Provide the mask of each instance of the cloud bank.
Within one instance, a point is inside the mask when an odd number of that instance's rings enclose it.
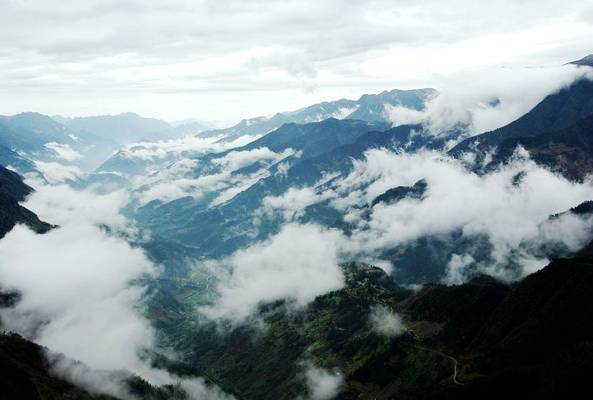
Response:
[[[270,176],[267,167],[297,153],[290,148],[278,153],[273,152],[266,147],[261,147],[251,150],[240,151],[234,150],[222,156],[211,159],[192,159],[184,158],[161,169],[157,172],[147,177],[140,177],[134,180],[135,195],[140,205],[144,205],[154,200],[165,202],[188,196],[198,199],[208,193],[221,192],[212,202],[213,206],[229,200],[239,193],[247,189],[261,179]],[[259,164],[257,169],[253,172],[240,173],[240,169],[255,164]]]
[[[223,318],[239,323],[258,310],[258,306],[279,300],[287,299],[293,307],[303,307],[320,295],[344,286],[344,277],[338,265],[338,258],[339,243],[342,239],[338,232],[311,225],[288,224],[276,235],[267,241],[237,252],[228,258],[215,264],[216,271],[227,270],[225,274],[219,276],[218,292],[220,297],[213,305],[200,309],[209,318]]]
[[[338,395],[344,384],[344,376],[338,371],[330,371],[310,365],[308,365],[305,374],[310,400],[329,400],[334,398]]]
[[[43,146],[51,150],[55,153],[56,157],[70,162],[82,158],[81,154],[74,150],[67,144],[62,144],[54,142],[46,143],[46,144]]]
[[[369,321],[374,331],[381,335],[388,337],[395,337],[400,335],[405,332],[406,329],[403,321],[401,317],[384,306],[377,306],[372,308],[371,312],[369,316]]]
[[[50,184],[57,184],[75,181],[84,175],[81,169],[72,165],[67,165],[57,162],[52,162],[34,161],[35,169],[41,173],[43,178]],[[37,174],[27,174],[32,179],[38,178]],[[35,182],[37,186],[43,182]]]
[[[336,178],[326,185],[288,189],[283,195],[264,198],[261,211],[269,216],[278,211],[283,220],[293,225],[298,224],[309,206],[323,202],[343,213],[345,222],[353,228],[349,236],[342,236],[337,243],[338,259],[342,261],[357,259],[376,259],[382,251],[411,245],[418,239],[431,236],[444,237],[456,231],[469,240],[485,238],[491,247],[489,255],[458,254],[452,256],[447,271],[447,283],[458,283],[468,279],[471,271],[489,274],[505,280],[517,279],[544,266],[548,261],[541,248],[558,245],[572,253],[587,243],[591,235],[593,221],[589,218],[567,214],[553,220],[549,217],[591,199],[593,188],[591,178],[582,183],[574,183],[532,161],[524,151],[517,151],[511,162],[487,174],[481,175],[471,170],[462,162],[437,152],[397,153],[382,149],[366,151],[364,159],[353,161],[353,169],[348,175]],[[427,189],[421,198],[404,198],[394,203],[379,203],[371,207],[373,200],[390,189],[400,186],[410,187],[420,180],[427,182]],[[481,262],[472,262],[474,257]]]
[[[237,120],[247,115],[264,115],[283,109],[293,109],[330,98],[353,97],[391,87],[409,87],[432,84],[437,74],[450,73],[468,66],[498,65],[503,58],[514,65],[562,63],[585,55],[590,49],[592,31],[591,6],[588,2],[574,2],[568,7],[560,0],[523,1],[519,3],[507,0],[478,5],[470,0],[410,2],[375,0],[362,3],[328,0],[320,4],[311,0],[299,0],[281,5],[269,0],[259,0],[248,3],[232,0],[221,6],[208,1],[159,0],[148,3],[137,0],[113,1],[88,0],[64,9],[58,0],[4,1],[0,3],[1,51],[0,89],[12,99],[0,112],[13,113],[32,108],[48,114],[111,114],[128,111],[131,103],[139,113],[173,119],[183,119],[193,115],[216,120]]]
[[[552,229],[548,228],[549,216],[569,209],[591,198],[593,183],[589,180],[582,184],[570,182],[559,175],[537,165],[528,158],[519,158],[491,173],[479,175],[465,168],[460,162],[437,153],[397,154],[382,150],[372,150],[366,153],[366,160],[356,163],[354,170],[341,184],[342,189],[345,183],[360,185],[361,180],[370,184],[347,208],[352,220],[358,220],[361,225],[350,239],[365,251],[375,251],[411,242],[422,236],[444,234],[458,229],[467,237],[485,235],[493,247],[491,256],[495,265],[487,268],[488,273],[506,275],[497,268],[509,262],[511,255],[525,246],[548,241],[562,242],[574,251],[583,245],[589,232],[590,224],[588,220],[565,218],[552,222],[558,225]],[[373,207],[368,221],[360,220],[354,205],[368,204],[377,196],[392,187],[412,185],[420,179],[425,179],[428,187],[423,199],[404,199],[394,204],[381,203]],[[540,267],[546,264],[545,259],[539,261]],[[562,228],[563,224],[571,225],[569,229]]]
[[[144,313],[145,289],[140,283],[143,279],[156,276],[158,269],[146,256],[142,249],[131,246],[124,238],[136,233],[135,229],[119,212],[127,196],[120,192],[101,196],[90,190],[79,192],[65,186],[45,186],[38,189],[25,204],[46,219],[61,226],[43,235],[36,234],[24,226],[18,225],[0,241],[0,287],[21,293],[21,298],[14,307],[2,309],[0,315],[4,328],[15,331],[55,352],[64,354],[67,358],[52,358],[55,373],[95,392],[106,393],[127,397],[126,388],[121,381],[130,373],[138,375],[156,385],[177,383],[195,395],[193,399],[229,398],[218,391],[205,386],[202,380],[176,377],[163,370],[153,368],[142,354],[155,348],[155,333]],[[110,373],[96,371],[126,371]]]
[[[588,68],[579,68],[573,65],[538,67],[508,67],[468,69],[460,73],[439,77],[437,88],[441,94],[428,103],[424,111],[417,111],[399,107],[386,107],[386,113],[395,126],[410,124],[422,123],[428,131],[434,134],[444,133],[456,128],[461,128],[470,136],[496,129],[513,121],[525,114],[548,95],[556,92],[579,78],[586,77],[593,80],[593,72]]]

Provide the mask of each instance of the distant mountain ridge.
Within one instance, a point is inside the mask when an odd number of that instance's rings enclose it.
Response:
[[[302,124],[294,123],[287,123],[266,135],[244,146],[234,148],[228,151],[247,151],[265,147],[275,152],[280,152],[289,148],[303,151],[302,158],[316,157],[342,145],[353,143],[359,137],[369,131],[383,131],[389,128],[388,124],[376,121],[367,121],[351,119],[341,120],[331,117],[321,121]]]
[[[101,137],[66,126],[46,115],[34,112],[26,112],[10,116],[0,116],[0,148],[6,148],[0,151],[0,164],[9,165],[18,168],[20,172],[24,173],[34,169],[34,161],[57,161],[68,164],[74,164],[85,167],[92,166],[111,152],[116,144]]]
[[[164,121],[152,118],[143,117],[135,113],[129,112],[124,114],[68,118],[61,118],[62,123],[69,127],[101,137],[121,144],[137,142],[144,140],[160,140],[172,138],[168,133],[173,127]]]
[[[202,203],[189,198],[181,198],[165,204],[148,204],[138,210],[136,217],[139,224],[150,229],[156,234],[169,240],[199,249],[206,255],[216,257],[225,255],[254,241],[264,239],[277,228],[278,221],[268,221],[263,218],[257,238],[246,234],[252,227],[252,213],[262,206],[263,197],[283,195],[290,187],[299,188],[313,185],[326,174],[347,175],[352,167],[353,160],[362,158],[367,150],[376,148],[403,149],[414,151],[424,148],[440,149],[455,135],[438,137],[421,134],[423,128],[419,125],[408,125],[384,130],[376,129],[388,125],[364,123],[362,121],[329,119],[321,122],[302,125],[288,124],[262,138],[263,140],[278,133],[280,137],[284,137],[284,133],[299,129],[306,139],[309,134],[315,137],[339,137],[341,132],[350,131],[350,139],[347,143],[336,141],[306,152],[300,157],[288,157],[281,163],[290,167],[282,174],[278,173],[279,165],[269,167],[269,175],[237,194],[225,203],[206,209]],[[304,214],[304,220],[321,224],[336,224],[342,217],[324,203]],[[281,146],[273,148],[277,151],[293,146],[297,149],[306,149],[307,140],[304,147],[280,140]],[[242,149],[250,149],[257,146],[254,142]],[[299,135],[295,135],[295,140],[300,141]]]
[[[45,115],[33,112],[27,112],[9,116],[0,116],[0,138],[8,147],[22,151],[33,152],[41,150],[45,144],[52,142],[63,143],[73,145],[76,140],[70,135],[74,135],[74,131],[69,130],[64,126],[51,118]]]
[[[372,259],[392,263],[393,272],[358,261],[340,263],[344,287],[324,293],[297,307],[289,300],[260,300],[252,319],[236,326],[209,320],[198,312],[199,307],[216,300],[218,279],[225,279],[209,261],[202,272],[201,261],[223,257],[269,238],[289,221],[336,230],[347,236],[370,220],[369,212],[398,204],[419,202],[433,195],[436,178],[415,177],[411,182],[385,185],[353,205],[360,218],[350,223],[343,210],[331,205],[327,197],[303,206],[289,219],[267,209],[265,199],[276,198],[292,190],[306,190],[305,195],[318,196],[335,189],[337,200],[367,190],[370,183],[360,180],[355,188],[341,182],[371,150],[381,149],[412,156],[415,151],[438,151],[444,159],[450,142],[457,142],[463,131],[451,131],[435,137],[419,125],[391,126],[385,115],[385,104],[420,110],[436,91],[421,89],[417,91],[391,91],[350,100],[322,103],[266,119],[243,120],[243,125],[203,134],[228,140],[281,124],[251,143],[223,151],[197,155],[189,152],[153,165],[150,178],[177,167],[187,175],[162,174],[165,183],[221,176],[199,187],[203,191],[180,190],[181,197],[135,204],[123,211],[140,230],[150,231],[150,239],[140,234],[137,245],[163,270],[162,274],[140,278],[147,286],[145,311],[157,332],[159,354],[143,353],[152,366],[189,376],[202,376],[240,399],[292,400],[310,398],[305,377],[311,366],[340,379],[338,400],[373,399],[429,399],[578,398],[588,390],[593,361],[593,243],[589,237],[584,248],[566,255],[538,254],[538,258],[552,260],[546,267],[509,285],[483,274],[483,269],[474,270],[466,283],[448,286],[440,284],[445,264],[434,261],[464,254],[483,260],[481,237],[464,237],[460,228],[450,232],[417,236],[411,247],[374,249]],[[547,97],[521,118],[503,127],[462,141],[447,154],[463,159],[473,154],[487,165],[475,178],[510,160],[518,145],[526,149],[534,160],[578,181],[593,171],[593,81],[581,80]],[[116,144],[104,135],[119,135],[119,140],[160,140],[197,129],[191,122],[161,131],[162,124],[131,113],[84,120],[104,137],[73,126],[69,120],[26,113],[0,120],[0,159],[19,161],[18,146],[37,153],[53,142],[67,144],[78,150],[101,140]],[[89,392],[54,375],[44,349],[17,335],[0,333],[0,396],[22,399],[115,400]],[[33,191],[18,174],[0,166],[0,239],[17,224],[25,224],[40,234],[54,228],[19,204]],[[132,398],[155,400],[190,400],[174,386],[155,388],[131,376]],[[126,171],[142,180],[148,169],[122,151],[100,167],[127,183]],[[592,215],[592,200],[550,217],[551,221],[565,214]],[[223,179],[236,182],[232,195],[216,203]],[[299,237],[295,238],[270,262],[271,268],[285,261]],[[550,236],[570,235],[572,226],[549,224]],[[228,155],[248,160],[232,171],[222,159]],[[388,224],[412,214],[410,207],[405,214],[385,214],[381,221]],[[392,329],[387,333],[377,327],[376,314],[383,315]],[[12,293],[2,293],[0,286],[0,307],[12,307]],[[257,151],[265,150],[283,157],[257,158]],[[500,183],[513,189],[521,173]],[[448,185],[443,197],[468,187]],[[300,207],[298,197],[287,196],[285,201]],[[247,251],[235,255],[255,264]],[[431,223],[439,224],[433,212],[425,211]],[[386,172],[388,160],[375,168]],[[407,178],[416,173],[402,169]],[[167,194],[175,191],[165,184]]]
[[[35,161],[58,162],[62,164],[75,165],[85,170],[94,169],[119,148],[124,145],[145,140],[166,140],[201,131],[195,123],[173,127],[166,122],[157,119],[145,118],[133,113],[127,113],[114,116],[103,116],[72,118],[66,118],[58,116],[51,117],[35,112],[26,112],[10,116],[0,116],[0,165],[11,165],[23,173],[35,170]]]
[[[243,135],[262,135],[280,127],[286,123],[303,123],[318,122],[328,118],[347,119],[356,119],[371,122],[389,122],[385,112],[385,106],[399,106],[421,111],[426,103],[438,95],[437,90],[430,88],[422,89],[384,91],[378,94],[365,94],[357,100],[342,99],[334,101],[318,103],[298,110],[278,113],[270,117],[258,117],[243,120],[233,127],[202,132],[199,136],[204,137],[214,137],[221,136],[223,141],[232,141]]]

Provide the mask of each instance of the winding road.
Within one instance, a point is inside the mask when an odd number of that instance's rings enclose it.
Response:
[[[457,359],[438,350],[433,349],[426,347],[418,345],[412,345],[419,349],[435,353],[440,355],[443,357],[447,358],[452,361],[453,365],[453,369],[452,380],[455,385],[463,386],[463,383],[457,379],[458,373],[458,365],[459,363]],[[413,335],[416,340],[418,337],[412,329],[408,329],[408,333],[409,332]]]

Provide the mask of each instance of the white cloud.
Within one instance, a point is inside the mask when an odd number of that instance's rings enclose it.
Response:
[[[401,317],[384,306],[377,306],[373,307],[369,316],[369,320],[374,331],[382,335],[389,337],[393,337],[398,336],[405,332],[406,328]]]
[[[178,139],[175,139],[151,142],[144,142],[127,145],[123,150],[127,157],[143,160],[162,160],[169,157],[175,157],[181,155],[185,157],[189,155],[197,155],[209,152],[218,152],[253,140],[257,137],[248,136],[244,136],[231,143],[216,143],[222,137],[213,137],[205,138],[189,135]]]
[[[234,186],[232,186],[220,193],[210,204],[211,207],[219,205],[230,200],[240,193],[244,192],[255,184],[262,179],[266,178],[270,175],[269,171],[263,169],[247,176],[242,176],[234,178],[233,181]]]
[[[451,258],[446,268],[446,275],[444,281],[444,283],[451,285],[457,285],[461,284],[465,282],[467,278],[465,271],[471,264],[475,263],[475,259],[471,255],[465,254],[464,255],[452,254]]]
[[[293,149],[288,148],[281,153],[276,153],[270,150],[266,147],[260,147],[252,150],[240,151],[234,150],[228,153],[223,157],[219,158],[215,158],[212,162],[230,172],[237,170],[262,160],[267,160],[275,162],[279,161],[296,153]]]
[[[4,27],[0,40],[3,53],[0,79],[2,92],[12,99],[4,107],[4,114],[34,108],[49,114],[110,114],[128,111],[131,103],[137,112],[176,120],[195,114],[215,119],[238,119],[247,115],[265,115],[282,109],[293,109],[330,98],[356,97],[365,92],[381,91],[388,86],[410,87],[431,84],[442,74],[454,72],[465,66],[497,65],[503,60],[513,65],[561,63],[582,56],[589,50],[592,32],[589,2],[573,2],[570,7],[558,0],[512,2],[508,0],[479,5],[469,0],[449,1],[426,1],[421,4],[375,0],[363,3],[326,1],[321,4],[308,0],[282,5],[268,1],[226,1],[224,7],[208,2],[158,1],[148,4],[134,0],[122,2],[91,0],[64,10],[57,0],[23,2],[7,1],[0,3],[0,26]]]
[[[40,213],[40,217],[61,225],[45,234],[36,234],[24,226],[18,224],[0,242],[0,287],[21,293],[21,297],[14,307],[0,310],[3,325],[50,349],[55,373],[94,392],[107,393],[128,396],[121,380],[129,373],[136,374],[156,385],[178,383],[192,394],[194,400],[217,399],[231,399],[217,390],[208,388],[201,379],[179,378],[163,370],[153,368],[141,353],[155,348],[155,332],[144,312],[145,288],[139,283],[145,278],[153,277],[159,272],[140,248],[132,247],[120,234],[128,235],[135,232],[133,225],[119,214],[128,197],[122,192],[100,195],[91,190],[77,191],[65,186],[43,186],[33,193],[25,205]],[[54,352],[62,353],[69,359],[55,358]]]
[[[330,400],[336,397],[340,392],[344,384],[344,376],[338,371],[330,371],[310,365],[306,369],[305,375],[310,397],[311,400]]]
[[[394,127],[402,125],[408,125],[417,124],[423,122],[427,117],[427,111],[420,111],[401,106],[394,106],[387,103],[384,107],[386,116],[390,120]]]
[[[337,231],[324,229],[319,226],[288,224],[276,235],[267,241],[237,252],[217,265],[217,270],[221,273],[218,289],[219,297],[213,305],[200,309],[203,313],[211,318],[224,318],[236,322],[240,322],[255,312],[259,305],[283,299],[289,300],[295,307],[301,307],[312,301],[315,297],[344,286],[344,278],[337,261],[339,246],[342,236]],[[222,269],[226,268],[227,273],[221,274]]]
[[[46,143],[46,144],[43,146],[51,150],[55,153],[57,157],[67,161],[73,161],[82,158],[81,154],[74,150],[67,144],[62,144],[54,142]]]
[[[83,174],[82,170],[76,166],[66,165],[56,162],[49,162],[35,161],[34,163],[36,168],[50,184],[57,184],[69,181],[75,181],[80,178]]]
[[[138,202],[142,205],[154,200],[159,200],[163,202],[167,202],[187,196],[191,196],[195,198],[201,197],[205,192],[219,190],[224,188],[228,185],[228,181],[230,177],[229,173],[224,172],[219,174],[204,175],[197,178],[181,178],[169,181],[163,180],[149,186],[146,190],[141,191],[137,194]]]
[[[331,199],[337,200],[337,195],[334,191],[328,190],[323,190],[323,185],[335,178],[339,176],[339,173],[330,173],[324,172],[321,178],[310,187],[291,187],[282,194],[278,196],[266,196],[262,202],[262,211],[268,215],[273,216],[275,212],[280,212],[285,221],[293,221],[302,216],[307,207],[320,202]],[[279,169],[279,173],[285,175],[287,170]]]
[[[473,135],[492,130],[512,122],[530,110],[547,95],[555,92],[571,83],[576,79],[585,76],[593,79],[593,72],[571,65],[564,66],[540,67],[505,67],[468,69],[456,74],[441,76],[437,85],[441,94],[428,103],[424,111],[411,110],[401,107],[387,107],[386,112],[394,125],[423,123],[428,130],[436,134],[450,130],[460,125],[467,128],[467,133]]]
[[[132,223],[119,212],[129,202],[129,194],[123,190],[116,191],[104,194],[100,194],[92,187],[85,190],[76,190],[66,185],[61,184],[53,186],[49,185],[37,186],[36,191],[31,194],[23,205],[51,223],[62,226],[69,225],[76,227],[86,224],[108,226],[113,232],[132,234],[135,230]]]
[[[137,189],[136,196],[141,206],[153,200],[166,202],[187,196],[198,198],[202,197],[205,193],[222,191],[213,201],[211,205],[217,205],[229,200],[233,197],[250,187],[261,179],[269,176],[266,167],[296,153],[293,149],[287,149],[279,153],[272,152],[266,147],[245,151],[232,151],[219,158],[215,158],[210,162],[219,169],[212,173],[203,173],[198,176],[194,177],[200,166],[198,160],[181,159],[153,175],[136,179],[133,183]],[[255,172],[248,175],[232,174],[237,170],[257,162],[263,162],[262,166]]]
[[[542,241],[543,224],[550,215],[564,211],[591,198],[593,188],[591,180],[581,184],[570,182],[527,159],[516,160],[497,170],[481,176],[467,170],[459,161],[453,160],[436,153],[396,154],[381,150],[373,150],[366,153],[366,161],[356,164],[354,172],[340,184],[343,189],[348,187],[346,183],[359,185],[361,181],[371,183],[355,200],[366,204],[389,188],[397,186],[410,186],[420,179],[426,179],[428,187],[423,200],[405,199],[391,205],[379,204],[374,207],[369,222],[352,235],[352,240],[368,252],[407,243],[425,235],[442,234],[460,228],[465,236],[486,235],[493,246],[492,256],[498,263],[505,264],[513,250],[531,241]],[[545,239],[569,243],[574,248],[581,243],[589,223],[571,224],[575,230],[569,235],[569,229],[546,229]],[[519,183],[513,185],[513,179],[520,173],[524,174]]]
[[[548,216],[561,212],[590,199],[593,192],[593,182],[590,178],[583,183],[571,182],[531,161],[526,152],[517,152],[512,162],[483,176],[468,170],[464,163],[437,152],[423,152],[414,154],[396,153],[385,150],[366,151],[364,160],[355,160],[351,173],[347,176],[333,180],[330,185],[288,189],[283,195],[263,199],[264,211],[269,214],[275,210],[280,210],[285,220],[290,221],[302,214],[304,207],[329,198],[331,206],[344,212],[344,221],[356,226],[350,237],[340,243],[341,256],[345,259],[372,259],[379,251],[409,244],[423,236],[447,234],[459,229],[465,237],[487,237],[492,246],[492,263],[481,260],[476,270],[506,279],[515,279],[544,266],[548,260],[537,257],[539,245],[561,244],[571,251],[579,250],[590,236],[592,220],[568,214],[558,219],[548,220]],[[378,196],[396,186],[411,186],[421,179],[427,181],[428,187],[422,199],[405,198],[393,204],[380,203],[369,209],[365,208]],[[451,282],[459,282],[466,269],[454,262],[450,266]],[[522,266],[524,270],[505,270],[512,258]],[[364,219],[365,209],[371,213]]]
[[[52,374],[74,384],[84,388],[93,394],[107,394],[119,398],[124,398],[129,396],[128,390],[122,385],[122,380],[128,377],[130,374],[122,371],[101,371],[90,368],[81,362],[70,359],[61,354],[53,353],[47,350],[45,355],[50,364],[50,370]]]
[[[285,221],[293,221],[302,215],[306,207],[335,196],[330,191],[318,193],[311,187],[297,188],[291,187],[283,194],[279,196],[267,196],[263,199],[262,204],[266,213],[268,214],[272,214],[276,211],[280,211]]]
[[[34,337],[42,345],[80,360],[97,369],[118,369],[132,366],[136,371],[141,363],[137,354],[143,348],[151,346],[153,340],[150,327],[136,307],[142,297],[142,289],[130,286],[130,282],[153,270],[152,265],[140,250],[134,249],[119,239],[110,237],[98,228],[86,225],[75,227],[71,225],[39,235],[22,226],[15,227],[0,243],[0,279],[3,286],[18,290],[22,295],[22,299],[15,308],[3,312],[3,320],[7,327]]]

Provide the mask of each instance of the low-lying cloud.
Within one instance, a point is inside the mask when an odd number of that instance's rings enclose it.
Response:
[[[500,265],[507,263],[513,252],[530,242],[558,241],[566,244],[573,250],[582,245],[590,224],[582,219],[559,219],[556,224],[570,223],[570,230],[559,227],[544,229],[550,215],[562,212],[591,198],[593,191],[593,184],[589,179],[582,184],[570,182],[561,176],[544,168],[527,158],[518,158],[494,171],[484,175],[479,175],[465,168],[462,163],[437,153],[395,154],[380,149],[367,152],[365,161],[356,163],[354,170],[341,184],[342,189],[345,182],[360,184],[362,180],[370,184],[351,205],[369,204],[375,197],[392,187],[412,185],[422,178],[429,184],[423,199],[407,198],[393,204],[378,204],[373,208],[368,221],[358,220],[361,226],[353,233],[351,240],[361,246],[361,250],[372,251],[408,243],[423,236],[448,233],[458,229],[466,236],[486,235],[493,247],[491,257]],[[357,209],[352,209],[352,220],[358,219]]]
[[[544,246],[557,245],[574,252],[586,244],[591,235],[592,222],[590,218],[569,214],[550,220],[550,215],[565,211],[591,198],[593,191],[593,182],[589,179],[582,183],[572,182],[532,161],[524,151],[517,151],[512,161],[487,174],[479,174],[471,170],[462,162],[438,152],[396,153],[383,149],[367,150],[364,160],[354,160],[352,171],[345,177],[334,179],[329,185],[288,189],[283,195],[264,198],[262,208],[267,215],[279,210],[284,220],[295,223],[304,215],[308,206],[329,200],[328,205],[343,213],[345,221],[353,227],[351,234],[338,242],[340,260],[375,258],[382,251],[412,244],[420,238],[446,235],[457,231],[467,238],[486,238],[491,246],[490,256],[477,263],[470,262],[472,254],[460,254],[452,257],[447,271],[449,283],[458,283],[468,278],[469,268],[505,279],[516,279],[543,267],[548,261],[540,249]],[[423,178],[428,186],[422,198],[404,198],[392,204],[383,202],[370,207],[373,200],[389,189],[400,186],[411,186]]]
[[[338,371],[331,371],[313,366],[315,365],[308,364],[305,372],[305,376],[310,400],[330,400],[336,397],[340,392],[344,385],[344,376]]]
[[[143,296],[142,288],[131,286],[131,282],[145,274],[155,273],[154,267],[140,249],[134,249],[122,240],[108,236],[97,227],[68,225],[51,231],[44,235],[38,235],[22,225],[15,227],[0,243],[0,280],[5,287],[16,290],[22,294],[22,299],[15,307],[2,312],[3,321],[7,328],[20,332],[53,350],[76,358],[96,369],[117,369],[130,366],[137,371],[142,364],[137,354],[141,349],[151,347],[153,339],[150,327],[137,307]]]
[[[510,123],[526,113],[546,96],[557,91],[582,77],[593,78],[593,72],[587,68],[579,68],[573,65],[548,67],[508,67],[469,69],[457,74],[440,77],[438,88],[440,94],[428,103],[425,110],[417,111],[399,107],[387,107],[385,112],[395,126],[410,124],[422,123],[428,131],[438,134],[461,128],[470,136],[492,130]]]
[[[145,278],[154,277],[160,270],[147,257],[142,249],[130,245],[124,238],[136,233],[134,227],[119,213],[127,196],[123,193],[99,195],[91,190],[80,192],[65,186],[46,186],[33,193],[25,205],[39,213],[41,218],[61,225],[45,234],[37,234],[22,225],[17,225],[0,242],[0,287],[20,293],[20,299],[14,306],[0,311],[3,327],[15,331],[55,352],[61,353],[68,358],[51,359],[55,373],[93,391],[127,397],[126,388],[120,380],[134,373],[156,385],[179,383],[181,387],[195,394],[194,399],[229,398],[218,391],[205,386],[202,380],[181,379],[163,370],[156,369],[140,354],[155,347],[155,332],[145,315],[146,290],[140,283]],[[99,371],[124,371],[112,375]]]
[[[45,180],[46,181],[51,184],[57,184],[75,181],[83,176],[83,172],[79,167],[72,165],[67,165],[57,162],[51,162],[35,161],[34,164],[36,170],[40,172]],[[32,174],[30,178],[35,179],[37,174]],[[40,182],[36,183],[40,185]]]
[[[404,322],[400,316],[384,306],[376,306],[371,309],[369,317],[369,321],[373,330],[379,334],[388,337],[395,337],[400,335],[406,331]]]
[[[70,162],[82,158],[82,155],[78,152],[74,150],[67,144],[62,144],[54,142],[50,142],[45,144],[44,146],[55,153],[56,157]]]
[[[216,205],[229,200],[239,193],[247,189],[261,179],[270,176],[267,167],[297,153],[290,148],[278,153],[271,151],[266,146],[251,150],[239,151],[232,151],[220,157],[211,160],[189,159],[182,159],[162,169],[157,173],[149,176],[136,179],[134,183],[136,189],[135,194],[140,206],[154,200],[166,202],[187,196],[199,198],[210,192],[221,192],[211,204]],[[262,163],[254,173],[236,173],[240,169],[257,163]]]
[[[231,256],[215,265],[219,275],[218,291],[219,297],[214,304],[200,309],[204,314],[211,318],[222,318],[239,323],[258,310],[258,306],[279,300],[287,299],[293,307],[303,307],[317,297],[330,291],[340,289],[344,284],[344,278],[338,263],[339,243],[343,240],[340,232],[313,225],[288,224],[276,235],[267,241],[236,252]],[[219,274],[223,268],[227,273]]]

